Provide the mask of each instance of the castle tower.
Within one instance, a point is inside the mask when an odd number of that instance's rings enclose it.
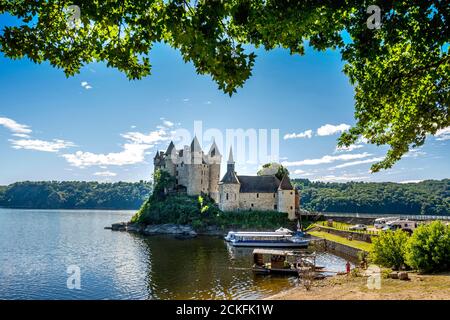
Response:
[[[209,171],[207,176],[205,173],[206,169],[205,162],[203,158],[204,155],[198,140],[195,136],[189,148],[189,157],[187,165],[188,169],[188,180],[187,191],[188,195],[197,195],[202,193],[208,192],[209,186]],[[205,186],[208,185],[208,188]]]
[[[209,167],[209,194],[212,199],[217,203],[219,203],[219,190],[220,172],[220,168],[222,159],[222,155],[221,155],[218,147],[217,146],[214,140],[208,153],[208,158],[207,156]]]
[[[176,156],[176,150],[173,141],[171,141],[164,155],[164,163],[162,168],[166,170],[171,176],[175,176],[176,172],[176,162],[177,162],[175,158]]]
[[[288,213],[288,218],[293,221],[296,217],[295,212],[296,203],[295,205],[295,191],[290,181],[289,176],[285,175],[280,183],[278,190],[278,212],[284,212]]]
[[[233,211],[239,209],[239,203],[240,183],[235,171],[235,164],[231,147],[227,164],[227,171],[222,179],[219,184],[219,208],[224,211]]]

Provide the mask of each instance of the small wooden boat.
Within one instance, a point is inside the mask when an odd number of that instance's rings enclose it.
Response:
[[[253,252],[253,256],[254,264],[252,268],[253,272],[260,274],[279,274],[300,276],[306,273],[311,273],[315,279],[321,276],[320,272],[325,268],[322,266],[320,267],[315,265],[315,253],[309,253],[300,251],[265,249],[255,249]]]

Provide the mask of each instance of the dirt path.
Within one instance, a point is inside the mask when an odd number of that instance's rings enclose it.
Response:
[[[450,273],[435,275],[420,275],[409,273],[410,280],[406,281],[391,279],[381,279],[381,289],[369,289],[367,285],[367,277],[361,276],[356,277],[352,276],[337,276],[325,279],[326,280],[316,281],[310,291],[306,291],[303,287],[297,287],[280,293],[270,297],[267,299],[286,300],[317,300],[321,299],[326,300],[407,300],[411,299],[418,300],[450,300]]]

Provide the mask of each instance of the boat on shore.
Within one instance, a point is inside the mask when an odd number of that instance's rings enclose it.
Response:
[[[289,275],[304,276],[308,275],[316,279],[323,278],[322,274],[324,267],[316,265],[316,257],[315,253],[287,250],[265,249],[255,249],[253,252],[253,263],[252,271],[258,274],[278,274]]]
[[[239,247],[261,247],[284,248],[307,248],[309,244],[310,240],[303,237],[295,236],[290,234],[270,233],[245,233],[241,232],[239,233],[235,233],[229,242],[232,246]]]

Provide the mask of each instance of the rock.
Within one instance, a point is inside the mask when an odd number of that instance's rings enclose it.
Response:
[[[396,271],[392,272],[389,274],[389,278],[394,279],[398,279],[399,277],[399,276],[398,272],[394,272]]]
[[[121,223],[116,223],[112,224],[111,229],[111,230],[116,231],[126,231],[126,223],[124,222],[119,222]]]
[[[196,236],[197,234],[192,228],[192,227],[187,225],[167,224],[163,224],[161,225],[148,225],[143,231],[144,235],[166,234],[177,235],[181,235]]]
[[[143,228],[142,226],[138,224],[128,223],[126,226],[126,231],[130,232],[134,232],[139,233],[141,232]]]
[[[408,273],[406,272],[399,272],[398,274],[398,278],[401,280],[409,280]]]

